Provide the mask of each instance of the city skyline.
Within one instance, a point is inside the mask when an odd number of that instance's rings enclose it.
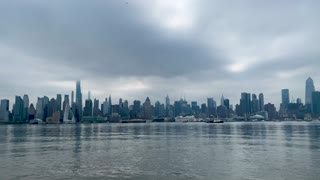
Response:
[[[14,101],[14,95],[29,94],[33,103],[40,94],[54,97],[57,93],[68,94],[74,89],[73,82],[80,78],[83,82],[84,92],[92,90],[92,96],[101,99],[110,94],[117,99],[121,97],[144,99],[146,94],[152,99],[162,100],[167,94],[176,99],[186,95],[187,99],[197,99],[201,102],[205,102],[207,97],[214,97],[220,99],[221,94],[228,96],[233,105],[237,101],[240,92],[264,93],[266,101],[280,104],[281,89],[288,88],[292,97],[304,100],[305,96],[303,85],[307,76],[313,77],[315,86],[319,88],[320,76],[318,72],[319,62],[319,47],[316,43],[319,37],[318,9],[319,2],[301,1],[266,2],[244,1],[240,2],[206,1],[187,0],[183,1],[157,0],[151,2],[140,0],[123,2],[118,0],[102,1],[63,1],[45,2],[38,1],[24,2],[13,0],[1,2],[0,23],[1,28],[0,35],[1,70],[0,75],[0,98],[8,98]]]
[[[24,99],[27,98],[28,104],[35,104],[37,102],[37,98],[46,96],[50,99],[55,97],[59,95],[71,97],[70,102],[72,103],[74,101],[80,109],[83,109],[83,105],[88,98],[82,95],[88,93],[88,97],[90,96],[91,100],[96,99],[102,101],[106,98],[111,98],[111,94],[113,99],[116,103],[119,99],[125,99],[129,101],[129,103],[133,104],[133,101],[138,100],[143,101],[147,97],[152,99],[153,105],[157,101],[163,104],[166,104],[166,97],[169,96],[171,100],[177,100],[184,99],[191,103],[192,101],[196,101],[198,104],[207,103],[207,98],[213,98],[217,104],[217,106],[221,104],[221,98],[225,96],[223,92],[218,97],[210,96],[203,96],[198,99],[189,99],[185,93],[181,93],[181,96],[174,97],[167,93],[162,93],[166,95],[159,99],[153,98],[152,96],[146,95],[139,97],[132,97],[116,96],[115,98],[111,93],[105,93],[105,96],[96,96],[90,92],[100,91],[98,90],[92,90],[87,87],[84,88],[83,85],[78,85],[79,79],[78,81],[73,82],[74,88],[68,93],[55,93],[52,95],[48,95],[44,94],[44,95],[31,96],[27,93],[25,93],[18,95],[12,95],[8,97],[0,97],[0,99],[8,100],[13,103],[16,97],[19,96]],[[296,97],[291,95],[294,90],[288,88],[284,88],[279,90],[278,104],[268,100],[271,99],[263,92],[249,92],[251,91],[236,92],[230,96],[226,96],[230,102],[230,105],[234,106],[240,103],[239,99],[241,99],[241,93],[245,92],[247,93],[254,94],[258,96],[262,93],[265,104],[270,103],[274,104],[278,111],[281,107],[281,103],[283,103],[283,90],[289,90],[290,92],[288,95],[288,102],[296,102],[298,98],[304,105],[306,101],[305,99],[307,92],[310,97],[312,92],[320,90],[313,85],[311,92],[309,87],[311,83],[307,83],[311,80],[313,84],[313,80],[310,76],[305,80],[304,89],[304,96]],[[78,92],[77,88],[86,89]],[[235,97],[238,99],[232,99],[229,97]],[[12,104],[11,102],[9,108],[12,108]],[[84,82],[81,79],[81,84]],[[61,103],[64,102],[60,99]],[[79,101],[81,104],[76,103]],[[29,95],[26,98],[25,95]]]

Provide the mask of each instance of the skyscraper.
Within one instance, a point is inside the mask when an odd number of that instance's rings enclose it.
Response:
[[[264,97],[263,93],[260,93],[259,96],[259,111],[264,111]]]
[[[148,96],[146,99],[146,100],[143,105],[144,113],[144,118],[147,119],[151,119],[152,115],[151,108],[151,102]]]
[[[69,104],[70,106],[69,95],[64,95],[63,107],[63,111],[64,113],[66,104]]]
[[[13,114],[14,114],[13,119],[13,121],[18,122],[23,122],[24,105],[24,101],[23,100],[20,96],[16,96],[15,98],[15,102]]]
[[[239,112],[241,116],[250,115],[252,111],[251,110],[251,94],[249,93],[244,92],[242,93],[241,94],[240,104],[239,106],[240,110]]]
[[[224,99],[224,107],[225,105],[228,110],[230,109],[230,100],[228,99]]]
[[[93,114],[93,116],[98,116],[99,114],[99,100],[95,98],[94,101]]]
[[[103,107],[102,112],[104,116],[108,115],[109,111],[109,107],[108,98],[105,98],[105,102],[103,102],[103,106],[101,107]]]
[[[256,94],[252,94],[252,113],[254,113],[254,114],[258,112],[259,106],[259,100],[257,98]]]
[[[282,105],[284,108],[288,108],[287,107],[290,101],[289,96],[289,89],[282,89]]]
[[[81,80],[77,81],[76,86],[76,115],[75,113],[76,121],[79,122],[80,122],[82,118],[82,107],[83,109],[82,100],[81,85],[81,81],[79,81]]]
[[[56,102],[57,104],[57,110],[61,111],[62,107],[61,109],[62,98],[61,94],[57,94]]]
[[[28,108],[29,106],[29,98],[27,94],[26,93],[23,97],[24,104],[24,108]]]
[[[313,80],[309,77],[306,81],[305,92],[305,104],[307,105],[311,105],[312,103],[312,94],[315,90],[314,84]]]
[[[170,99],[168,95],[167,94],[165,101],[166,109],[168,109],[170,105]]]
[[[9,100],[5,99],[3,100],[1,100],[0,111],[0,121],[7,122],[9,121]]]
[[[112,102],[111,95],[109,95],[109,100],[108,98],[109,106],[109,114],[112,114]]]
[[[72,91],[71,94],[71,106],[74,102],[74,91]]]
[[[207,109],[208,116],[214,115],[215,117],[216,113],[216,103],[213,98],[207,98],[207,105],[208,111]]]
[[[221,97],[220,104],[222,106],[224,106],[224,98],[223,93]]]
[[[84,113],[83,111],[83,116],[92,116],[93,114],[92,100],[91,99],[87,99],[85,102]]]
[[[315,91],[313,92],[312,93],[312,104],[313,102],[312,106],[312,110],[313,114],[319,115],[320,113],[320,93],[319,91]]]
[[[28,120],[28,114],[29,102],[29,98],[27,94],[26,93],[23,97],[24,106],[23,115],[23,120]]]

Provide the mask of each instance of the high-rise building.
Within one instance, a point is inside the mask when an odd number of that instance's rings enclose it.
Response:
[[[72,91],[71,94],[71,106],[74,102],[74,91]]]
[[[83,109],[82,100],[81,85],[81,81],[79,81],[81,80],[77,81],[76,86],[76,110],[75,117],[77,122],[80,122],[82,118],[82,107]]]
[[[37,119],[41,119],[42,121],[44,113],[44,111],[43,113],[44,107],[44,105],[43,98],[38,97],[36,105],[36,117]]]
[[[132,119],[136,118],[140,118],[144,115],[140,115],[142,114],[141,111],[141,101],[137,100],[134,100],[133,104],[132,109],[129,114],[130,114],[130,118]]]
[[[167,94],[165,101],[166,110],[170,105],[170,99],[168,95]]]
[[[157,100],[155,104],[154,115],[156,117],[160,117],[160,112],[161,114],[160,110],[161,112],[161,103],[158,101]]]
[[[23,122],[24,107],[24,103],[23,99],[19,96],[16,96],[15,98],[15,102],[13,114],[13,121],[16,122]]]
[[[91,99],[87,99],[85,102],[84,113],[83,111],[83,116],[92,116],[93,114],[92,100]]]
[[[112,113],[112,104],[111,95],[109,95],[109,111],[108,109],[110,116]]]
[[[263,93],[260,93],[259,96],[259,111],[264,111],[264,97]]]
[[[312,94],[315,90],[314,84],[313,80],[309,77],[306,81],[305,92],[305,104],[307,105],[311,105],[312,103]]]
[[[239,108],[239,114],[237,115],[243,116],[247,116],[251,115],[252,111],[251,110],[251,94],[249,93],[244,92],[240,94],[242,95],[241,96]]]
[[[9,120],[9,100],[5,99],[3,100],[1,100],[0,109],[0,121],[4,122],[8,122]]]
[[[23,97],[24,104],[24,108],[28,108],[29,106],[29,98],[27,94],[26,93]]]
[[[28,114],[29,102],[29,98],[27,94],[26,93],[23,97],[24,106],[23,119],[24,121],[28,120]]]
[[[52,117],[55,112],[60,111],[58,109],[58,105],[56,100],[53,98],[52,98],[49,103],[48,106],[48,117]]]
[[[225,105],[228,110],[230,109],[230,100],[228,99],[224,99],[224,107]]]
[[[222,106],[224,106],[224,98],[223,93],[221,97],[220,104]]]
[[[281,93],[282,95],[282,102],[280,107],[281,111],[280,109],[282,115],[286,113],[288,109],[288,106],[290,102],[289,93],[289,89],[282,89]]]
[[[62,98],[61,94],[57,94],[56,102],[57,104],[57,110],[61,111],[62,107],[61,109]]]
[[[256,94],[252,94],[252,113],[255,114],[259,111],[259,100],[257,98]]]
[[[207,110],[208,116],[215,116],[216,114],[216,103],[214,99],[212,98],[207,98]]]
[[[64,95],[63,107],[63,111],[64,113],[66,104],[69,104],[70,106],[69,95]]]
[[[320,113],[320,93],[319,91],[316,91],[312,92],[312,110],[313,114],[319,115]]]
[[[198,114],[200,111],[200,109],[197,103],[197,101],[192,101],[191,104],[192,114]]]
[[[144,114],[144,118],[147,119],[151,119],[152,117],[151,100],[150,102],[149,96],[148,98],[147,96],[146,100],[143,105]]]
[[[201,105],[201,113],[203,114],[207,114],[207,107],[205,103],[204,103],[202,104]]]
[[[298,104],[302,104],[302,102],[301,98],[297,98],[296,103]]]
[[[35,119],[36,117],[36,110],[33,104],[31,102],[31,104],[28,110],[28,117],[29,115],[28,119],[31,120]]]
[[[103,103],[103,107],[102,105],[103,109],[102,110],[103,116],[107,116],[109,112],[109,105],[108,100],[106,97],[104,102]]]
[[[93,105],[94,103],[93,111],[93,116],[97,116],[101,113],[98,112],[100,111],[99,108],[99,100],[95,98],[94,101]]]
[[[264,110],[268,113],[268,117],[271,121],[272,120],[276,118],[276,112],[277,114],[276,110],[275,105],[270,103],[266,104],[265,103]]]

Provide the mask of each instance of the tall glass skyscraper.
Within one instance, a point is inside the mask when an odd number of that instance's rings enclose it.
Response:
[[[76,115],[75,113],[76,120],[77,122],[81,121],[82,115],[82,97],[81,88],[81,84],[80,79],[78,82],[77,80],[76,87]]]
[[[315,90],[314,84],[313,80],[309,77],[306,81],[305,94],[305,104],[307,105],[311,105],[312,103],[312,94]]]
[[[282,105],[281,103],[283,110],[286,110],[290,101],[289,94],[289,89],[282,89],[281,93],[282,95]]]

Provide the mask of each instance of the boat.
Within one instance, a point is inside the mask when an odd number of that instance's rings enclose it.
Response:
[[[209,119],[204,122],[206,123],[224,123],[224,121],[219,119]]]
[[[153,119],[152,122],[165,122],[165,119],[163,118],[155,118],[157,119]]]
[[[182,123],[191,122],[196,122],[196,118],[193,116],[179,116],[175,118],[175,122],[184,122]]]
[[[120,123],[146,123],[146,120],[144,119],[131,119],[127,120],[120,120]]]

